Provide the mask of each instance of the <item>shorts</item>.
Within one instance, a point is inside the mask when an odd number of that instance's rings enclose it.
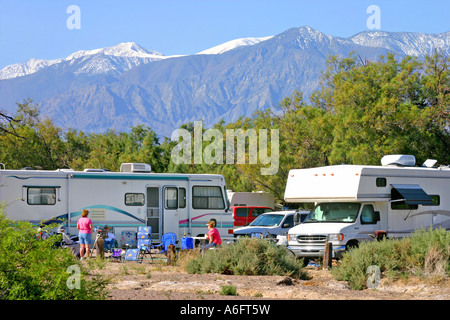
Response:
[[[90,245],[92,242],[92,234],[90,233],[79,233],[79,243],[82,244]]]

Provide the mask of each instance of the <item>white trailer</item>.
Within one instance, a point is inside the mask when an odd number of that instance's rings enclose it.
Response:
[[[228,191],[228,198],[231,206],[244,206],[248,207],[253,206],[262,206],[269,207],[273,209],[275,208],[275,199],[272,193],[264,192],[236,192]]]
[[[415,160],[413,156],[401,155],[385,156],[382,161],[383,166],[340,165],[306,169],[290,169],[285,192],[285,202],[300,203],[315,202],[315,206],[306,220],[301,224],[289,230],[288,239],[288,246],[297,256],[306,258],[323,256],[325,242],[332,242],[334,257],[339,258],[346,249],[366,240],[373,240],[375,232],[385,234],[389,238],[396,238],[406,236],[419,228],[439,228],[450,229],[450,170],[449,166],[432,167],[436,161],[428,161],[421,167],[414,167]]]
[[[162,235],[171,232],[175,232],[180,240],[184,235],[199,236],[208,233],[206,223],[212,218],[217,219],[217,227],[223,239],[232,238],[233,222],[228,206],[225,181],[222,175],[151,173],[149,164],[123,164],[119,173],[87,168],[83,171],[63,170],[50,171],[42,170],[0,170],[0,201],[6,204],[5,213],[10,219],[28,221],[36,225],[47,219],[63,219],[69,234],[77,234],[76,224],[83,209],[88,209],[94,226],[102,226],[107,225],[113,227],[118,238],[124,233],[134,234],[139,226],[151,226],[153,242],[160,242]]]

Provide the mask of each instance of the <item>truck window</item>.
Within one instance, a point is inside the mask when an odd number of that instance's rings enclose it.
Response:
[[[55,205],[56,203],[56,188],[54,187],[28,187],[27,190],[27,204],[30,205]]]
[[[286,217],[285,222],[284,220],[283,225],[288,224],[289,224],[289,227],[287,228],[291,228],[294,227],[294,215],[289,215],[291,216]]]
[[[250,208],[236,208],[235,211],[236,216],[239,217],[248,217],[249,212],[250,210]]]
[[[267,208],[253,208],[252,212],[252,216],[255,217],[256,217],[266,212],[270,212],[274,210],[272,210]]]
[[[364,205],[362,210],[361,213],[361,219],[360,217],[361,224],[376,224],[377,222],[377,221],[375,217],[375,211],[372,204],[368,205],[366,205],[368,204]]]
[[[361,205],[358,203],[321,203],[316,206],[310,213],[303,223],[325,223],[332,222],[353,223],[356,219]]]
[[[218,186],[193,186],[192,204],[194,209],[225,209],[225,205],[222,193],[222,189]]]

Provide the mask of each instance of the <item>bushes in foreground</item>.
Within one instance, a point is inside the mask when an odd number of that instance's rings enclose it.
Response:
[[[37,236],[37,228],[28,222],[10,220],[0,211],[0,300],[66,300],[99,299],[106,298],[107,294],[106,289],[107,281],[100,277],[94,277],[90,280],[86,279],[83,267],[74,256],[72,252],[66,249],[55,248],[55,243],[61,240],[59,235],[51,237],[45,240],[40,240]]]
[[[359,290],[366,288],[367,280],[369,276],[367,272],[369,266],[376,266],[380,269],[382,277],[386,277],[390,279],[396,279],[413,275],[424,277],[432,277],[436,279],[447,277],[450,272],[449,257],[450,259],[450,233],[443,229],[429,230],[422,229],[417,231],[410,237],[399,239],[387,239],[377,242],[367,242],[361,243],[359,247],[347,252],[341,261],[342,263],[337,267],[332,269],[332,273],[337,280],[341,280],[348,281],[351,288]]]
[[[266,241],[253,238],[244,238],[233,244],[225,244],[220,248],[212,250],[207,250],[204,257],[196,257],[192,258],[186,263],[185,268],[188,273],[214,273],[236,275],[283,275],[301,278],[305,278],[306,274],[302,269],[300,261],[296,261],[291,253],[284,247],[278,246]]]

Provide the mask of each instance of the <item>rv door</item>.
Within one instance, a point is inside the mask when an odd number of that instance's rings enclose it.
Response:
[[[158,186],[148,186],[147,189],[147,201],[146,225],[152,227],[152,240],[161,240],[162,235],[160,232],[161,228],[160,217],[160,187]]]

